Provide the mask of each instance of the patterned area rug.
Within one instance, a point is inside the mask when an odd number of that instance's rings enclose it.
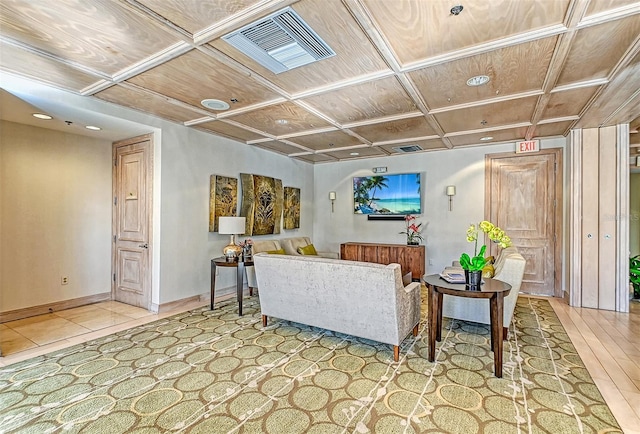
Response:
[[[505,343],[503,379],[494,378],[488,326],[446,319],[442,342],[437,344],[437,363],[428,363],[426,322],[422,322],[419,336],[405,339],[399,363],[393,363],[391,346],[289,322],[272,320],[265,330],[261,326],[258,296],[247,298],[244,317],[237,317],[237,303],[219,304],[214,312],[201,308],[0,369],[0,431],[34,433],[70,432],[95,433],[149,433],[172,432],[209,433],[412,433],[422,432],[467,433],[590,433],[621,432],[547,300],[519,298],[509,342]],[[426,290],[423,286],[423,315],[426,311]]]

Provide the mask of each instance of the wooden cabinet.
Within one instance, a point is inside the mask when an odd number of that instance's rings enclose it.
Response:
[[[426,253],[425,245],[412,246],[397,244],[387,244],[365,243],[348,242],[340,245],[340,255],[341,259],[384,264],[397,263],[401,264],[402,274],[411,272],[413,281],[419,280],[425,275]]]

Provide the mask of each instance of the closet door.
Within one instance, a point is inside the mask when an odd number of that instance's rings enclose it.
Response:
[[[568,250],[567,255],[567,271],[570,306],[593,308],[629,312],[629,233],[628,229],[629,203],[628,191],[629,181],[629,124],[621,124],[614,126],[572,130],[568,147],[571,157],[571,169],[569,173],[568,186],[571,190]]]

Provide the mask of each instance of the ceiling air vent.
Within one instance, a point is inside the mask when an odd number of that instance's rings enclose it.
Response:
[[[335,52],[309,27],[290,6],[269,16],[222,37],[222,39],[276,74],[330,57],[334,56]]]
[[[419,145],[405,145],[407,146],[402,146],[391,148],[394,150],[398,152],[407,153],[415,152],[423,150]]]

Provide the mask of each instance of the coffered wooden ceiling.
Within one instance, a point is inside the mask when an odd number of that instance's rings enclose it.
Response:
[[[84,95],[153,114],[187,126],[237,140],[240,146],[257,146],[312,163],[397,154],[399,145],[420,145],[424,151],[569,134],[569,129],[631,122],[631,130],[638,130],[640,113],[640,1],[616,0],[100,0],[2,0],[0,7],[0,69]],[[289,5],[337,55],[275,75],[222,39],[225,35]],[[209,97],[230,103],[229,110],[213,111],[199,103]],[[484,74],[491,80],[479,88],[466,86],[467,79]],[[450,11],[456,4],[464,7],[457,16]],[[639,143],[638,134],[632,134],[632,143]]]

